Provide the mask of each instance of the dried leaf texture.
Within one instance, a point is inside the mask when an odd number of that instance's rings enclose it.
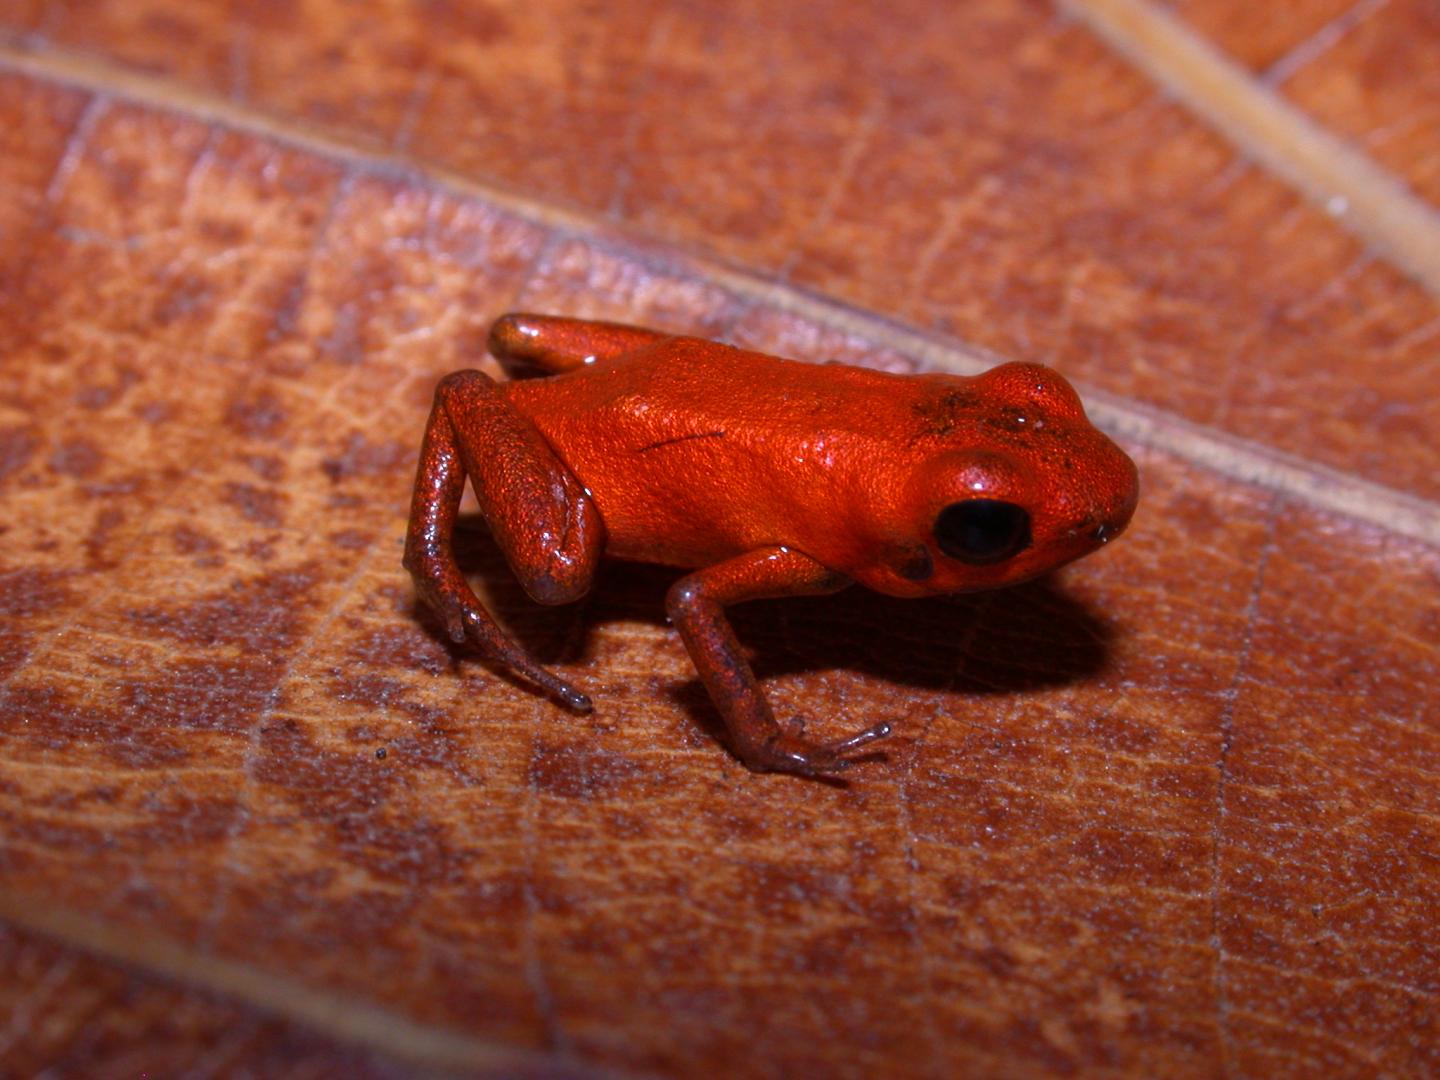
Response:
[[[313,1036],[300,1028],[174,984],[138,975],[38,936],[0,926],[0,966],[8,975],[0,989],[0,1013],[6,1024],[0,1031],[0,1053],[9,1076],[250,1075],[296,1080],[340,1073],[362,1080],[384,1080],[408,1075],[403,1065],[378,1061],[372,1056]]]
[[[1016,358],[1044,360],[1096,386],[1273,448],[1432,499],[1440,494],[1440,387],[1434,363],[1440,304],[1278,181],[1259,170],[1080,25],[1039,0],[828,5],[640,0],[595,8],[564,0],[497,5],[415,3],[360,14],[333,0],[286,6],[103,0],[72,11],[59,4],[11,24],[28,47],[76,46],[235,101],[564,204],[618,217],[668,240]],[[1436,95],[1399,72],[1436,66],[1399,61],[1387,79],[1358,58],[1347,66],[1350,112],[1321,111],[1352,135],[1374,115],[1416,121],[1390,136],[1397,159],[1435,161],[1435,125],[1395,98],[1394,85],[1433,104]],[[1438,33],[1421,13],[1394,33],[1422,52]],[[1269,6],[1249,5],[1250,16],[1212,14],[1241,40]],[[1309,4],[1293,35],[1331,24]],[[1297,82],[1338,63],[1328,54],[1293,72]],[[1396,25],[1388,10],[1365,25]]]
[[[0,99],[0,903],[17,981],[1,1000],[0,1045],[82,1070],[130,1069],[136,1047],[172,1046],[174,1068],[233,1068],[490,1074],[1005,1075],[1423,1074],[1440,1070],[1440,784],[1439,555],[1434,540],[1436,300],[1182,112],[1077,25],[1038,4],[913,5],[884,21],[856,5],[816,23],[800,5],[722,15],[719,6],[378,6],[356,17],[320,0],[293,9],[151,4],[12,7]],[[926,356],[974,361],[949,334],[1011,355],[1047,359],[1109,391],[1113,409],[1161,419],[1140,458],[1145,500],[1125,540],[1051,580],[1000,594],[908,604],[862,593],[740,607],[735,618],[779,709],[836,733],[891,717],[890,758],[839,787],[747,773],[716,744],[713,715],[660,605],[671,571],[616,564],[581,605],[545,611],[528,604],[476,522],[462,536],[467,569],[520,638],[597,698],[596,715],[577,719],[445,641],[415,604],[398,562],[416,445],[436,377],[480,360],[488,320],[512,308],[563,311],[710,333],[788,355],[914,366],[902,320],[939,332]],[[1273,453],[1370,492],[1366,521],[1322,510],[1300,486],[1243,483],[1165,435],[1211,424],[1224,454]],[[1384,528],[1390,506],[1419,515],[1407,535]],[[34,1034],[45,1009],[65,1018],[49,1044]]]
[[[1440,35],[1440,11],[1425,0],[1315,0],[1283,6],[1243,4],[1230,0],[1182,0],[1173,6],[1189,23],[1315,117],[1361,145],[1433,204],[1440,203],[1440,71],[1432,61],[1434,43]]]

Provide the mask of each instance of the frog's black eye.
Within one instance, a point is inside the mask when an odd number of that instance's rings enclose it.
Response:
[[[1030,516],[1025,509],[1013,503],[989,499],[974,499],[951,504],[942,510],[935,521],[934,532],[939,547],[948,556],[971,565],[985,565],[1004,561],[1030,545]]]

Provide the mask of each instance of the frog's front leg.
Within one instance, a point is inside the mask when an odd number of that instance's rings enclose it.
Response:
[[[506,559],[527,593],[542,604],[559,604],[577,599],[587,591],[606,539],[602,519],[585,490],[536,429],[513,405],[493,381],[479,371],[460,371],[440,382],[424,437],[411,510],[404,560],[421,598],[440,615],[453,641],[472,640],[485,654],[541,686],[575,709],[588,710],[592,705],[585,695],[541,666],[499,628],[465,581],[453,556],[453,530],[467,476],[470,480],[482,513]]]
[[[679,630],[698,671],[726,725],[738,757],[755,771],[785,771],[808,775],[824,775],[846,769],[865,746],[890,734],[890,724],[882,722],[836,743],[816,743],[780,728],[722,610],[729,604],[749,600],[794,595],[821,595],[841,590],[852,582],[800,552],[778,546],[751,552],[694,573],[676,582],[667,595],[667,612]]]

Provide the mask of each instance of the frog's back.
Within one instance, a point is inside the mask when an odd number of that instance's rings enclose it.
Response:
[[[904,417],[907,377],[844,365],[820,365],[790,360],[699,339],[675,337],[614,360],[600,362],[560,375],[508,384],[512,398],[522,410],[544,425],[548,414],[602,413],[611,424],[633,417],[648,434],[663,415],[680,435],[702,417],[733,427],[756,426],[773,435],[789,427],[810,428],[818,421],[824,425],[862,431],[877,427],[876,407],[889,400],[898,420]]]
[[[906,430],[916,424],[913,386],[922,380],[843,365],[814,365],[691,338],[674,338],[625,356],[552,377],[505,384],[512,401],[528,416],[597,501],[610,536],[612,555],[695,566],[766,544],[798,543],[797,504],[814,517],[842,512],[854,492],[848,473]]]

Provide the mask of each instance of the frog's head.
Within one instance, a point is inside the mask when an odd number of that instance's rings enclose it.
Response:
[[[888,593],[914,595],[971,591],[1013,584],[1036,576],[1092,552],[1119,535],[1131,519],[1138,497],[1138,474],[1132,461],[1118,446],[1091,425],[1074,390],[1061,376],[1041,365],[1011,362],[971,379],[937,379],[933,396],[927,396],[915,409],[922,430],[914,445],[920,457],[893,506],[882,581],[866,582]]]

